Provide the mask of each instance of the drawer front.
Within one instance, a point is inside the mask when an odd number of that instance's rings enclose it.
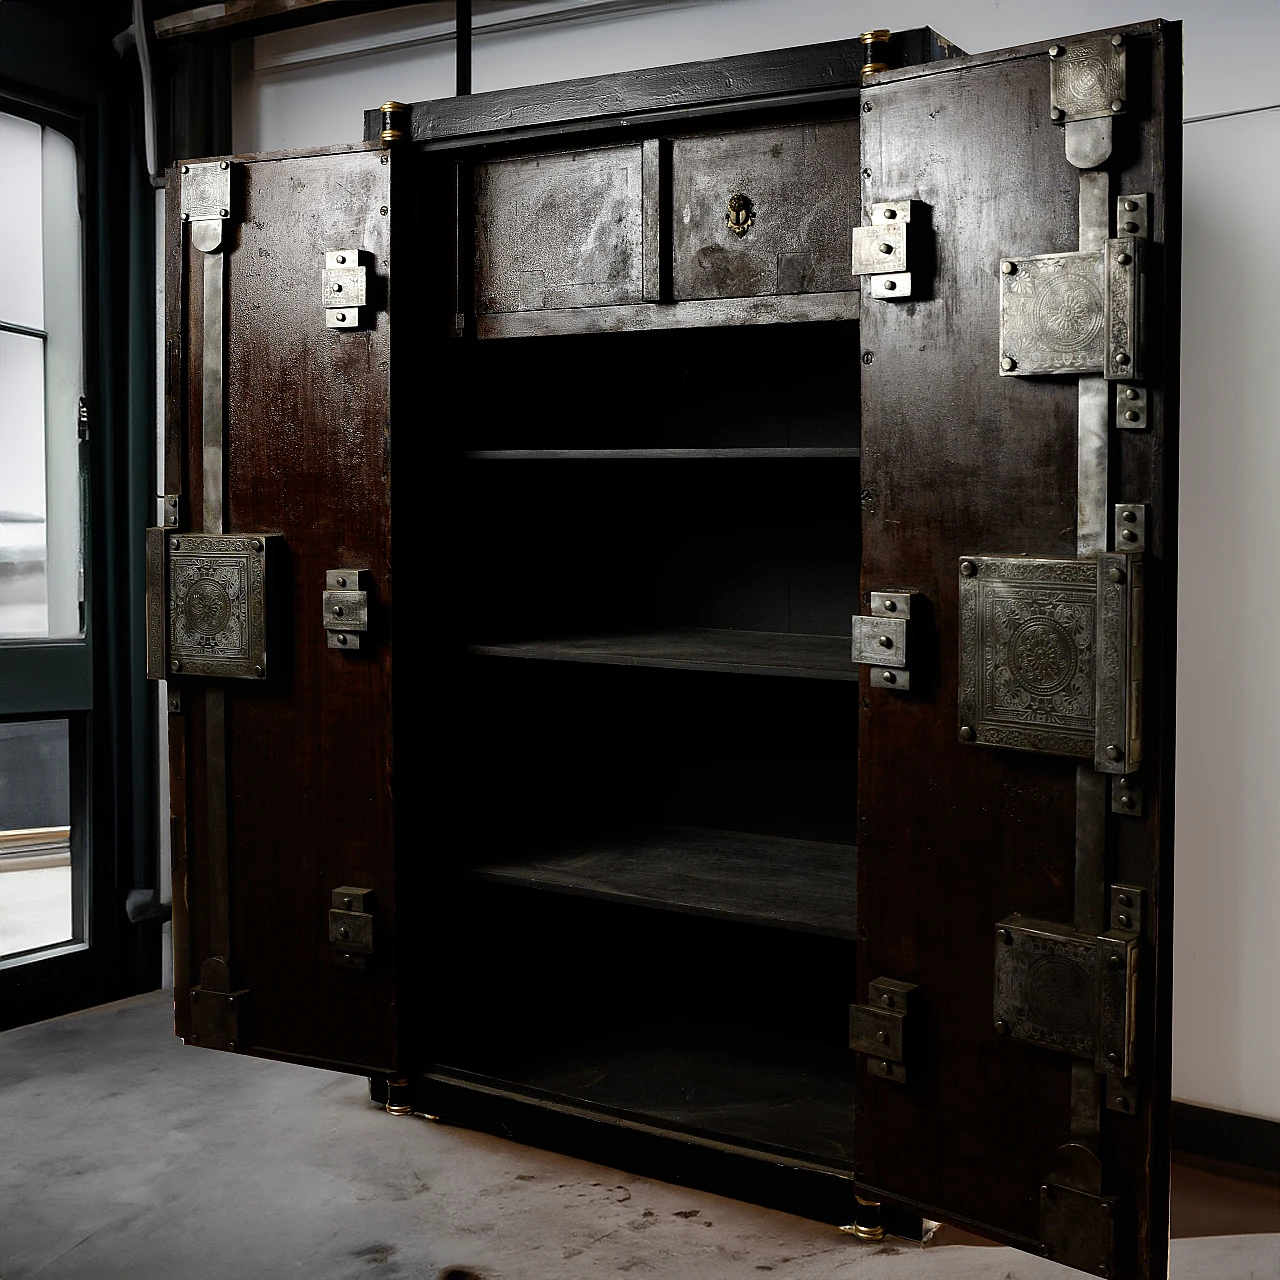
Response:
[[[498,160],[479,165],[475,171],[475,294],[477,315],[625,304],[643,300],[641,146],[631,145]]]
[[[743,131],[674,141],[672,148],[674,295],[677,300],[844,291],[858,288],[851,271],[852,228],[860,224],[859,133],[856,119]],[[749,198],[751,226],[740,236],[726,224],[727,202],[738,193]]]

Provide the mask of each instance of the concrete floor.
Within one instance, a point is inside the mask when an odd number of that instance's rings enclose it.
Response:
[[[787,1280],[1062,1280],[1079,1274],[1004,1248],[865,1245],[820,1224],[413,1118],[394,1118],[369,1107],[364,1081],[325,1072],[185,1048],[172,1036],[170,998],[158,993],[0,1035],[0,1276],[5,1280],[151,1280],[279,1280],[290,1275],[316,1280],[578,1280],[617,1272],[676,1280],[730,1280],[772,1273]],[[1172,1280],[1273,1280],[1280,1272],[1280,1234],[1175,1240]]]

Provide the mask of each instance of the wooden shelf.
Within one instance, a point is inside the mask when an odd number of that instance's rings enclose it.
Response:
[[[519,860],[477,868],[475,874],[484,879],[518,887],[569,894],[848,940],[855,939],[856,899],[856,850],[853,846],[691,827],[669,827],[640,830],[584,841],[562,849],[534,853]]]
[[[469,652],[480,655],[616,665],[659,667],[786,676],[817,679],[857,681],[859,668],[851,661],[851,642],[846,637],[717,629],[686,628],[661,631],[597,635],[470,645]]]
[[[732,459],[861,458],[860,447],[762,447],[758,448],[657,448],[635,449],[532,449],[480,450],[467,451],[465,457],[474,460],[601,460],[646,459],[697,459],[728,458]]]
[[[521,1096],[542,1105],[588,1107],[593,1114],[613,1117],[622,1122],[671,1129],[688,1140],[729,1144],[822,1168],[852,1169],[855,1056],[845,1048],[713,1023],[671,1022],[640,1026],[627,1032],[575,1041],[530,1059],[495,1063],[482,1075],[453,1067],[435,1067],[427,1079],[481,1092]]]

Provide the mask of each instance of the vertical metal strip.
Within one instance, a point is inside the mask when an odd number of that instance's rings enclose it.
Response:
[[[1078,390],[1077,527],[1077,556],[1094,559],[1108,548],[1109,396],[1106,380],[1099,375],[1081,375]],[[1078,764],[1076,782],[1074,922],[1077,929],[1096,934],[1103,929],[1106,896],[1105,859],[1107,779],[1089,764]],[[1071,1136],[1096,1151],[1101,1119],[1101,1083],[1093,1061],[1073,1061],[1071,1080]],[[1095,251],[1104,247],[1109,231],[1110,203],[1108,174],[1094,171],[1079,174],[1079,250]]]
[[[203,292],[204,296],[203,322],[202,396],[203,442],[202,464],[203,476],[203,527],[205,533],[220,534],[225,532],[223,495],[224,419],[223,379],[224,373],[224,290],[225,254],[219,249],[204,254]]]

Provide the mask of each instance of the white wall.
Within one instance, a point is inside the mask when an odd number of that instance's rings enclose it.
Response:
[[[1276,0],[1078,1],[1069,7],[1041,0],[705,0],[631,4],[593,0],[544,0],[523,11],[577,10],[565,22],[485,32],[483,22],[510,22],[518,5],[478,3],[474,61],[475,91],[847,38],[873,26],[931,26],[972,53],[1160,16],[1185,21],[1186,180],[1180,649],[1175,952],[1174,1096],[1208,1105],[1280,1119],[1280,664],[1271,657],[1280,624],[1280,429],[1273,389],[1280,353],[1280,252],[1271,229],[1280,200],[1280,109],[1280,72],[1280,4]],[[452,93],[451,5],[437,3],[339,21],[246,42],[238,51],[233,145],[242,152],[360,140],[364,110],[390,98],[413,101]]]

